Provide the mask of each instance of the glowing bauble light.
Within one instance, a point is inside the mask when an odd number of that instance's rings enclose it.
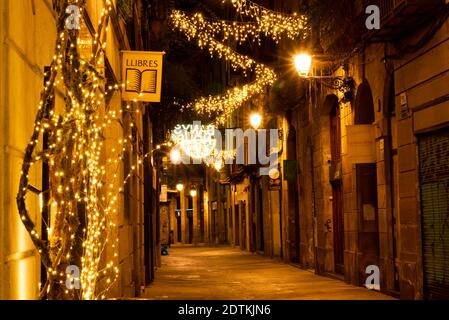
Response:
[[[203,159],[209,157],[213,152],[215,150],[216,144],[215,132],[216,128],[212,125],[207,126],[203,126],[198,122],[196,122],[192,125],[177,125],[172,133],[172,139],[174,143],[180,147],[185,154],[194,159]]]
[[[192,197],[196,197],[197,195],[197,191],[193,189],[193,190],[190,191],[191,198]]]
[[[182,192],[184,188],[184,185],[180,183],[181,184],[177,184],[176,187],[176,188],[178,192]]]

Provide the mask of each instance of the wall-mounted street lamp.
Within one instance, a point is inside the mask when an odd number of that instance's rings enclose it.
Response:
[[[214,165],[214,166],[217,171],[221,171],[223,168],[223,162],[220,160],[218,160]]]
[[[301,53],[294,56],[294,62],[296,70],[301,78],[312,80],[317,80],[321,84],[329,88],[338,90],[344,94],[346,99],[350,99],[352,95],[351,95],[354,85],[354,80],[348,74],[348,66],[344,66],[345,73],[345,77],[337,76],[319,76],[312,74],[312,69],[314,62],[314,58],[312,55],[305,53]]]
[[[170,158],[172,163],[175,164],[175,165],[180,163],[181,161],[181,155],[180,151],[177,148],[173,148],[170,153]]]
[[[257,112],[251,114],[249,119],[251,125],[256,132],[255,138],[256,138],[256,162],[258,165],[258,154],[259,150],[258,149],[259,145],[258,138],[258,134],[257,130],[261,127],[262,123],[262,119],[263,119],[261,114]]]
[[[191,191],[190,189],[190,194],[192,198],[196,197],[197,195],[197,190],[193,189]]]
[[[262,115],[261,115],[258,113],[254,113],[250,115],[250,123],[252,127],[256,130],[258,130],[260,127],[262,123]]]
[[[296,69],[298,73],[301,77],[307,78],[309,75],[311,69],[312,63],[312,56],[307,54],[302,53],[304,54],[299,54],[294,57],[294,61]]]
[[[269,172],[269,176],[272,180],[276,180],[279,179],[280,175],[280,172],[278,168],[272,168]]]
[[[180,183],[176,185],[176,188],[178,192],[182,192],[184,188],[184,185],[181,183]]]

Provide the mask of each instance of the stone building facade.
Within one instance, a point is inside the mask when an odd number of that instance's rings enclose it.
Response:
[[[315,55],[314,75],[328,76],[324,79],[293,80],[297,87],[288,93],[298,96],[298,102],[285,110],[273,110],[272,91],[250,103],[229,119],[228,128],[249,128],[247,117],[256,109],[265,118],[262,127],[279,129],[281,183],[258,176],[250,166],[228,166],[219,173],[209,172],[221,186],[220,193],[227,205],[220,209],[229,230],[217,243],[228,243],[250,252],[257,252],[311,269],[320,274],[335,277],[357,286],[363,286],[374,265],[380,272],[380,291],[405,299],[448,298],[447,270],[449,231],[446,222],[448,212],[447,199],[449,110],[447,81],[448,73],[448,8],[445,1],[429,1],[413,4],[406,1],[374,1],[381,9],[381,30],[368,31],[365,26],[365,1],[356,1],[344,13],[349,24],[344,28],[335,28],[341,17],[330,18],[331,29],[342,31],[330,33],[329,26],[315,26],[311,43],[284,41],[280,44],[278,68],[290,60],[292,72],[294,54],[305,50]],[[284,12],[298,11],[300,7],[293,1],[275,1],[263,4]],[[212,204],[209,199],[209,213]]]

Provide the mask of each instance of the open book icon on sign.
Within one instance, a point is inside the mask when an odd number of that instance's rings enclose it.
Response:
[[[146,93],[155,94],[157,90],[157,70],[145,70],[141,71],[137,69],[126,69],[126,91],[129,92]]]

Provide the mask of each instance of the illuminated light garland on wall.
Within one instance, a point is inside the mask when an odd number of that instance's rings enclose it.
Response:
[[[25,152],[17,201],[20,217],[40,255],[47,272],[47,281],[41,289],[41,298],[50,295],[54,298],[65,299],[103,299],[118,277],[118,268],[113,261],[118,259],[117,246],[118,239],[113,240],[112,232],[117,228],[114,222],[117,213],[118,197],[124,186],[140,167],[147,156],[139,157],[122,183],[118,172],[124,158],[124,154],[132,144],[132,133],[120,140],[114,140],[117,146],[107,145],[112,157],[104,159],[105,145],[103,131],[116,121],[122,121],[124,111],[131,114],[131,128],[137,125],[133,114],[140,114],[138,109],[134,111],[129,105],[119,111],[105,111],[105,97],[121,89],[125,84],[116,84],[104,89],[104,81],[101,71],[103,67],[106,44],[106,34],[113,2],[106,0],[92,44],[92,51],[88,61],[80,58],[76,44],[82,42],[78,37],[78,32],[64,29],[64,23],[66,18],[65,9],[58,13],[58,36],[47,82],[42,92],[32,136]],[[51,221],[47,227],[48,242],[43,241],[28,211],[25,200],[29,186],[29,171],[37,161],[47,161],[50,171],[50,189]],[[65,267],[71,264],[78,229],[80,225],[79,216],[85,213],[86,223],[83,235],[81,265],[81,275],[79,279],[70,278],[81,282],[80,292],[65,287],[67,277]],[[52,101],[55,89],[65,94],[65,111],[60,114],[55,111]],[[40,137],[45,132],[49,137],[48,150],[36,151]],[[102,261],[106,248],[110,248],[112,259],[108,261]],[[80,13],[84,10],[84,2],[72,1],[80,7]],[[79,210],[79,203],[85,208],[84,213]]]
[[[277,42],[285,35],[291,39],[306,38],[308,33],[307,20],[304,16],[296,15],[285,15],[271,11],[248,1],[231,1],[239,13],[246,15],[256,20],[256,22],[240,23],[204,19],[200,13],[190,16],[175,9],[170,16],[172,26],[185,34],[189,41],[194,39],[202,50],[207,48],[212,57],[216,56],[229,62],[234,70],[240,69],[247,78],[249,70],[255,72],[255,82],[227,90],[225,94],[214,96],[203,97],[186,106],[195,110],[201,115],[216,116],[216,124],[223,124],[230,115],[244,103],[261,93],[275,82],[277,77],[274,71],[263,64],[259,63],[247,56],[238,53],[223,42],[231,39],[241,43],[249,39],[260,40],[260,35],[264,34]],[[216,37],[222,37],[218,41]]]

